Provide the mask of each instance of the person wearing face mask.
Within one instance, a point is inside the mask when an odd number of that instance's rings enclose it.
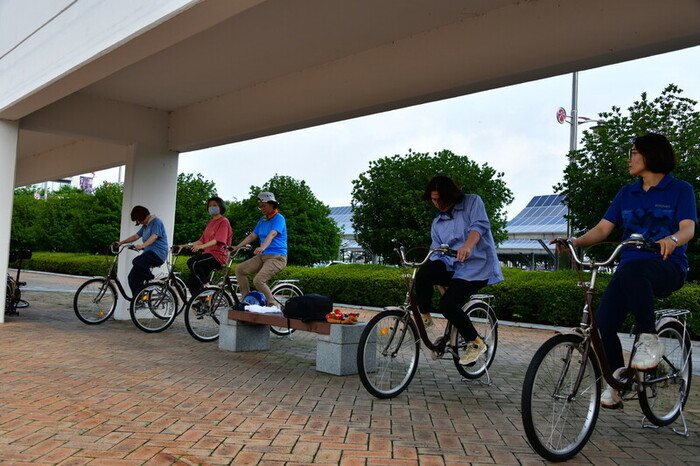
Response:
[[[150,268],[161,266],[165,261],[168,253],[168,243],[166,231],[163,222],[149,211],[146,207],[138,205],[131,210],[131,220],[135,222],[136,226],[141,226],[137,233],[121,241],[116,242],[117,247],[143,238],[143,243],[135,246],[135,250],[144,250],[132,262],[133,267],[128,276],[129,285],[133,297],[146,282],[154,278]]]
[[[247,276],[255,273],[254,284],[256,289],[265,295],[268,305],[278,305],[274,299],[267,284],[268,280],[287,265],[287,232],[285,218],[277,210],[279,204],[276,200],[274,194],[270,192],[259,192],[258,197],[258,207],[262,214],[254,230],[236,246],[234,246],[234,251],[259,239],[262,244],[254,250],[254,257],[238,265],[236,269],[236,274],[241,294],[245,296],[251,290]]]
[[[226,210],[225,202],[220,197],[213,197],[207,200],[208,213],[211,217],[206,226],[202,235],[197,241],[180,246],[188,247],[194,252],[203,251],[203,254],[190,258],[187,263],[188,267],[192,273],[186,284],[193,294],[208,284],[209,277],[212,271],[217,269],[226,264],[229,256],[225,246],[230,246],[233,236],[233,232],[229,220],[223,216]]]

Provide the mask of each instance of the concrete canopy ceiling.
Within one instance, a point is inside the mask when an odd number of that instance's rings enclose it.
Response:
[[[57,148],[84,139],[129,145],[139,138],[126,128],[99,135],[87,121],[101,121],[118,129],[123,126],[113,110],[115,106],[165,114],[168,121],[168,145],[173,152],[194,150],[533,80],[675,50],[700,44],[700,1],[610,0],[565,1],[543,0],[439,0],[275,0],[249,1],[249,7],[225,10],[221,1],[209,0],[185,10],[65,76],[25,100],[0,109],[0,118],[20,120],[20,158],[36,155],[36,150],[50,150],[52,135]],[[119,162],[96,160],[91,168]],[[185,34],[183,24],[194,25]]]

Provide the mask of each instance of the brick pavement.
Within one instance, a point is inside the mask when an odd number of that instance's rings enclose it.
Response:
[[[0,327],[0,460],[17,464],[301,464],[385,465],[480,464],[542,464],[525,440],[520,417],[520,390],[526,367],[535,350],[553,332],[500,326],[499,347],[491,373],[494,384],[489,387],[477,382],[462,382],[451,361],[433,361],[423,353],[417,375],[406,392],[393,400],[377,400],[367,394],[357,376],[339,377],[315,372],[315,335],[297,332],[293,341],[273,337],[270,352],[232,353],[219,350],[215,344],[200,343],[190,338],[181,324],[160,334],[143,334],[129,322],[110,321],[100,326],[85,326],[71,313],[71,293],[26,291],[32,306]],[[700,461],[700,447],[695,439],[700,425],[700,399],[693,388],[686,412],[692,437],[684,440],[667,428],[654,430],[640,428],[641,411],[636,403],[628,403],[621,413],[602,410],[594,435],[574,464],[685,464]]]

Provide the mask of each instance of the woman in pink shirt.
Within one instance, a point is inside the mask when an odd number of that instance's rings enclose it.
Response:
[[[202,250],[203,254],[189,258],[187,264],[192,273],[187,283],[189,290],[193,294],[208,284],[210,273],[225,264],[228,259],[228,251],[224,248],[231,245],[233,233],[229,220],[223,216],[226,210],[224,201],[218,197],[212,197],[207,202],[208,213],[213,217],[208,222],[202,235],[196,242],[185,245],[195,252]]]

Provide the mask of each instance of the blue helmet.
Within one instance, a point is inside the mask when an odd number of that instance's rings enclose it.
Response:
[[[258,291],[252,291],[246,294],[242,300],[242,303],[246,304],[263,306],[267,306],[267,300],[264,294]]]

